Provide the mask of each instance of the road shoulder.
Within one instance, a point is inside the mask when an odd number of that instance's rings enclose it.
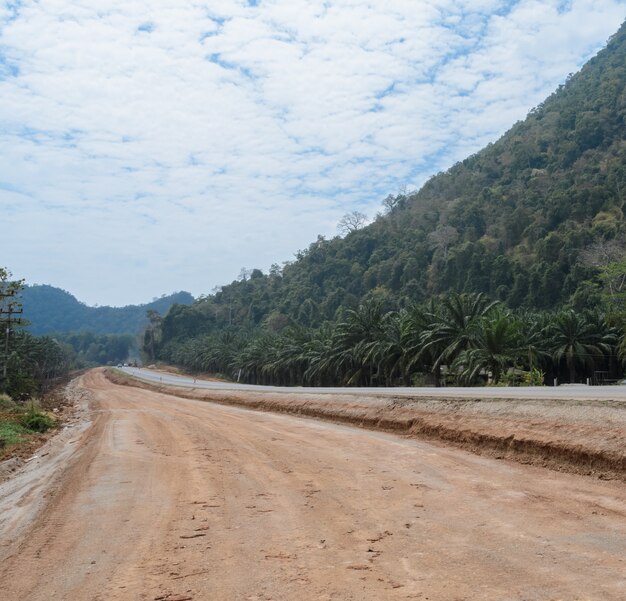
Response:
[[[67,417],[63,426],[28,458],[24,459],[14,457],[3,462],[5,468],[0,474],[0,532],[0,560],[14,552],[14,547],[36,523],[57,492],[63,488],[63,480],[80,453],[88,436],[88,432],[92,424],[89,392],[81,386],[81,376],[71,381],[66,388],[65,393],[72,405],[71,417]]]
[[[295,390],[291,394],[194,389],[148,383],[113,370],[106,370],[106,376],[113,383],[166,393],[178,397],[238,406],[250,409],[293,414],[305,417],[328,420],[452,445],[483,455],[604,479],[626,480],[626,407],[621,403],[609,401],[519,399],[397,398],[369,396],[337,395],[301,393]]]

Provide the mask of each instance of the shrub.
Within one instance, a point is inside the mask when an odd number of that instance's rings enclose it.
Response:
[[[534,368],[528,372],[524,372],[523,383],[528,386],[542,386],[544,383],[545,376],[544,372],[538,369]]]
[[[47,414],[41,411],[37,405],[34,402],[29,405],[27,412],[21,417],[20,422],[22,426],[32,431],[39,432],[44,432],[55,425],[55,420]]]
[[[20,409],[19,405],[9,396],[5,394],[0,394],[0,413],[13,413],[19,411]]]

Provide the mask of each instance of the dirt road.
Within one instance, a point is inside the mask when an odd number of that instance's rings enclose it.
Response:
[[[0,487],[0,600],[120,600],[269,601],[427,599],[434,601],[555,601],[623,600],[626,596],[626,489],[623,482],[609,482],[476,456],[456,449],[318,421],[215,405],[109,383],[100,372],[90,372],[82,382],[91,392],[91,427],[38,461],[38,466]]]

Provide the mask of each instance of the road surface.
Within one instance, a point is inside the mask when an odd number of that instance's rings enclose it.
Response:
[[[100,371],[83,375],[83,384],[90,392],[91,428],[80,430],[62,447],[75,449],[60,468],[54,452],[33,461],[26,471],[0,487],[0,599],[27,601],[191,600],[196,601],[371,601],[413,599],[440,601],[623,601],[626,597],[626,491],[624,485],[480,457],[456,449],[330,423],[211,404],[109,383]]]
[[[129,375],[150,382],[197,389],[280,393],[341,394],[364,396],[397,397],[464,398],[580,399],[599,400],[608,399],[626,401],[626,385],[603,386],[565,385],[554,387],[448,387],[443,388],[425,387],[397,387],[389,388],[377,387],[361,388],[339,387],[296,387],[262,386],[198,379],[188,376],[178,375],[163,371],[130,367],[119,367],[120,370]]]

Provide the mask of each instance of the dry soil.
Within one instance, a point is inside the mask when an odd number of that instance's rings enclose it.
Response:
[[[317,420],[215,404],[111,383],[100,370],[82,376],[84,417],[45,446],[42,454],[0,487],[0,599],[27,601],[50,600],[270,601],[427,599],[433,601],[489,600],[498,601],[623,601],[626,597],[626,492],[623,480],[606,481],[478,455],[436,443]]]

